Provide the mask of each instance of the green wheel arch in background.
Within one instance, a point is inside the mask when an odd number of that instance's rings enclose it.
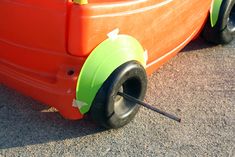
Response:
[[[108,38],[95,48],[90,55],[89,55],[82,68],[78,79],[76,91],[76,101],[82,104],[80,108],[80,113],[84,114],[88,112],[97,93],[100,88],[105,81],[117,67],[129,61],[134,60],[138,61],[141,65],[146,66],[146,63],[144,57],[144,50],[140,43],[134,38],[130,36],[126,35],[119,35],[114,39]]]
[[[213,0],[213,1],[210,13],[210,17],[211,27],[214,27],[216,24],[218,20],[220,10],[223,0]]]

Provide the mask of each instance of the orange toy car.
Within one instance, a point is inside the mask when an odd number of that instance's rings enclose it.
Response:
[[[160,66],[174,56],[202,31],[202,36],[208,41],[216,43],[227,43],[232,40],[235,29],[235,10],[234,6],[235,0],[118,0],[34,0],[0,0],[0,82],[57,109],[63,117],[74,120],[83,118],[85,114],[89,113],[95,121],[107,128],[118,128],[128,123],[135,115],[138,110],[138,105],[121,97],[117,93],[121,91],[141,100],[145,97],[147,83],[146,74],[150,74]]]

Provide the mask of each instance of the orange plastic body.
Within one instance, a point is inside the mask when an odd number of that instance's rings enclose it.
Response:
[[[90,0],[89,4],[83,5],[74,4],[72,1],[60,0],[0,0],[0,82],[42,102],[58,109],[61,114],[66,118],[71,119],[81,119],[83,116],[78,109],[72,106],[73,99],[75,99],[75,92],[78,75],[83,64],[87,57],[95,47],[107,38],[107,34],[118,27],[121,34],[127,34],[132,36],[138,40],[148,52],[148,61],[146,70],[149,75],[160,66],[175,55],[200,32],[208,16],[212,0],[124,0],[99,0]]]

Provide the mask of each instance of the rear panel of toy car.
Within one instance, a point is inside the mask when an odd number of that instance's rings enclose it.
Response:
[[[86,58],[75,57],[68,53],[67,47],[68,39],[68,13],[69,4],[72,4],[64,0],[49,0],[45,1],[37,0],[1,0],[0,5],[0,82],[40,101],[51,106],[55,106],[65,118],[74,119],[78,119],[82,117],[77,108],[72,107],[72,103],[76,95],[76,89],[77,79],[80,70]]]

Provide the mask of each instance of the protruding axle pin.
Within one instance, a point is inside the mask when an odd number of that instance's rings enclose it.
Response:
[[[130,101],[136,103],[145,107],[149,109],[165,116],[169,118],[178,122],[181,122],[181,118],[179,118],[175,116],[164,111],[162,111],[159,109],[157,109],[157,108],[150,105],[131,96],[127,94],[120,92],[117,93],[117,94]]]

